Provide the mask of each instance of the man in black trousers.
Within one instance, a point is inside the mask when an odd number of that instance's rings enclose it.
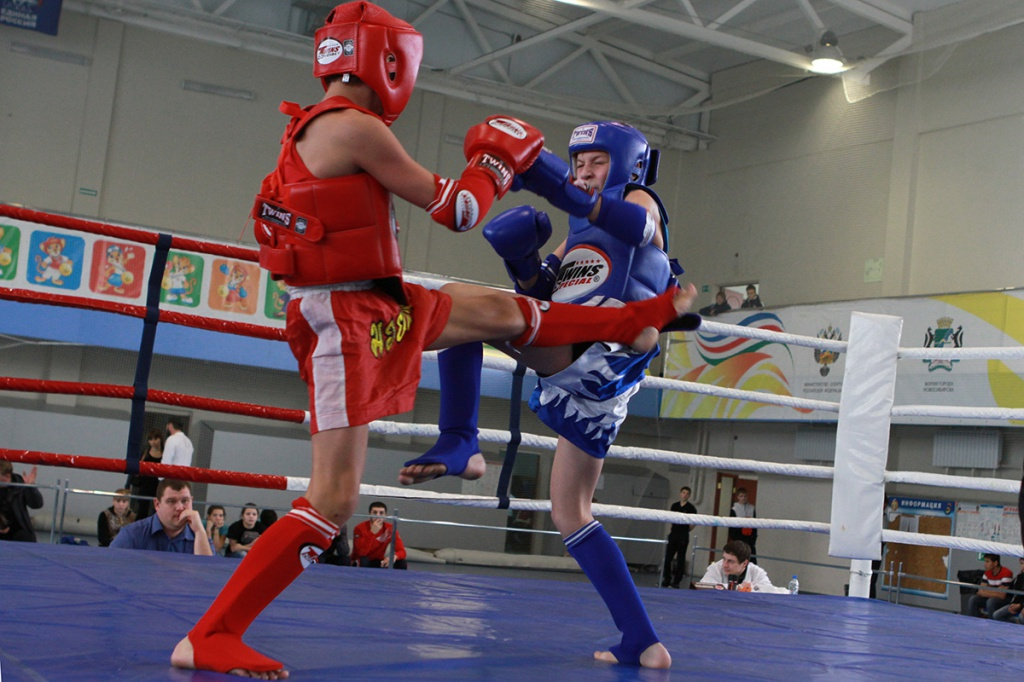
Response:
[[[686,555],[689,542],[689,535],[693,527],[691,524],[673,524],[668,539],[663,574],[662,587],[668,587],[679,588],[682,577],[685,571]],[[684,485],[679,491],[679,501],[672,504],[670,510],[674,512],[696,514],[697,510],[693,504],[688,501],[692,490]],[[675,565],[672,558],[676,558]]]

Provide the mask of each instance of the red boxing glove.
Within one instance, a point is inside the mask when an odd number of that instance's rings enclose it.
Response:
[[[490,175],[480,170],[472,167],[466,169],[459,180],[443,178],[435,174],[435,192],[433,200],[426,208],[433,220],[456,232],[466,231],[476,226],[493,204],[495,194]]]
[[[469,162],[467,170],[475,168],[487,173],[494,184],[496,197],[500,199],[508,191],[516,174],[522,173],[532,165],[543,147],[544,137],[540,131],[526,123],[514,118],[502,116],[490,116],[485,122],[472,127],[467,133],[464,144],[464,153]]]

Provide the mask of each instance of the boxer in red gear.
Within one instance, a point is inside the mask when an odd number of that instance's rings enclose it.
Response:
[[[324,79],[325,93],[321,108],[294,110],[276,170],[265,180],[254,210],[262,265],[291,286],[286,335],[309,387],[313,418],[311,482],[304,496],[293,502],[293,509],[261,536],[204,615],[172,651],[171,665],[266,679],[287,678],[283,664],[248,647],[241,639],[251,623],[326,547],[355,510],[368,447],[370,421],[409,409],[416,394],[422,351],[482,340],[536,346],[555,346],[549,356],[537,355],[538,370],[552,372],[571,363],[570,343],[595,340],[618,341],[644,351],[656,345],[658,331],[687,310],[697,293],[691,288],[622,308],[594,308],[538,302],[484,287],[457,283],[432,291],[402,281],[393,256],[391,194],[425,209],[452,230],[468,229],[481,220],[492,201],[508,188],[505,180],[529,167],[544,141],[536,130],[511,118],[490,119],[467,137],[468,166],[458,181],[442,180],[412,160],[388,127],[407,104],[422,52],[421,38],[412,27],[366,1],[337,6],[316,35],[316,76]],[[348,278],[338,263],[365,266],[356,279]],[[358,217],[338,208],[354,205]]]

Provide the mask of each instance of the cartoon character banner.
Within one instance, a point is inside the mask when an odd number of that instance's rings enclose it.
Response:
[[[826,339],[845,340],[853,311],[889,315],[903,318],[901,347],[999,347],[1024,345],[1024,290],[1016,290],[891,299],[875,299],[764,310],[736,311],[715,318],[719,322]],[[669,378],[779,395],[838,402],[841,395],[845,363],[844,354],[757,340],[703,333],[671,333],[663,373]],[[976,360],[925,360],[902,359],[898,361],[895,404],[1024,408],[1024,361]],[[661,416],[671,418],[836,421],[837,413],[784,407],[667,390],[662,397]],[[948,419],[901,417],[893,422],[909,424],[949,423]],[[962,420],[971,425],[1008,425],[1002,420]],[[1021,427],[1024,422],[1008,422]]]
[[[144,306],[155,252],[154,246],[0,217],[0,286],[65,294]],[[282,307],[288,298],[283,290],[253,263],[214,256],[179,251],[171,249],[161,275],[159,300],[162,307],[214,318],[280,327],[284,326]]]

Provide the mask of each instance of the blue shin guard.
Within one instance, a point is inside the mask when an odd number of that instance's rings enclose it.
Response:
[[[595,520],[584,526],[565,539],[565,544],[569,552],[578,563],[609,609],[616,626],[623,635],[620,644],[609,648],[620,664],[639,665],[639,656],[649,647],[659,641],[630,574],[621,551],[601,524]]]
[[[405,462],[404,467],[420,464],[444,464],[447,468],[445,475],[460,476],[465,470],[469,459],[479,452],[477,433],[483,351],[482,343],[476,342],[452,347],[438,353],[441,402],[438,424],[441,432],[437,441],[427,452],[415,459]]]

